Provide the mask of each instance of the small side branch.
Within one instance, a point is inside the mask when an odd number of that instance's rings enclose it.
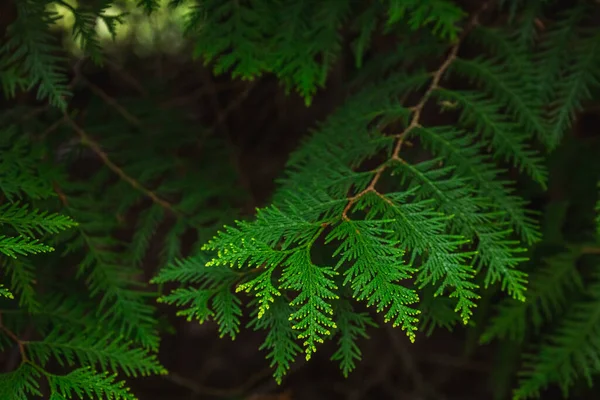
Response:
[[[431,83],[419,102],[415,106],[411,108],[413,112],[411,120],[408,126],[400,133],[396,137],[396,142],[391,157],[378,168],[375,170],[375,174],[373,178],[366,189],[354,196],[348,198],[348,203],[344,209],[342,215],[342,219],[348,219],[347,215],[351,208],[361,197],[370,192],[374,192],[379,194],[375,188],[385,171],[390,165],[390,161],[402,161],[399,155],[406,136],[414,129],[419,127],[422,113],[425,106],[434,91],[439,88],[440,83],[444,75],[452,63],[456,58],[460,47],[464,39],[468,34],[479,22],[479,16],[489,7],[490,1],[487,1],[473,14],[456,43],[450,49],[447,56],[439,68],[432,73],[432,78]]]
[[[64,117],[66,121],[79,136],[83,144],[87,145],[103,162],[108,168],[133,187],[143,193],[152,200],[152,201],[176,215],[181,215],[168,201],[162,199],[156,194],[142,185],[142,184],[124,172],[120,167],[115,164],[101,148],[86,132],[65,113]]]
[[[25,351],[25,342],[20,339],[16,334],[6,327],[3,323],[3,316],[0,312],[0,330],[4,332],[7,336],[17,344],[21,358],[22,362],[29,362],[28,358]]]

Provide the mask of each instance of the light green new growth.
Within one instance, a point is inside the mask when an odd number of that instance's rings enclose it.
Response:
[[[436,71],[393,74],[355,94],[318,129],[290,159],[286,176],[271,206],[258,210],[254,222],[240,221],[222,231],[202,248],[217,253],[206,265],[207,271],[228,266],[239,270],[237,290],[253,295],[258,321],[276,318],[278,326],[288,326],[288,330],[281,332],[283,342],[293,330],[308,360],[323,340],[342,334],[338,320],[347,321],[347,311],[338,310],[342,298],[362,301],[384,315],[384,320],[402,328],[411,340],[415,340],[419,319],[419,291],[431,285],[435,296],[450,296],[462,321],[467,324],[479,296],[473,278],[478,270],[483,270],[485,287],[499,282],[512,297],[525,301],[526,275],[517,268],[524,250],[511,232],[516,231],[525,243],[533,243],[541,238],[535,222],[525,209],[523,202],[500,176],[504,173],[482,149],[490,145],[496,156],[505,157],[544,186],[547,178],[541,159],[527,144],[527,135],[518,136],[508,132],[540,118],[525,109],[533,96],[493,59],[461,59],[457,54],[462,41],[454,45]],[[422,124],[421,116],[424,106],[432,102],[449,103],[462,111],[459,126],[430,126]],[[185,314],[191,315],[203,310],[197,317],[202,321],[210,315],[205,291],[195,293],[179,289],[164,300],[181,305],[194,304]],[[470,91],[448,90],[442,83],[452,73],[480,78],[487,84]],[[346,374],[353,368],[358,352],[347,344],[348,336],[341,336],[339,349],[335,356]],[[417,139],[438,158],[429,161],[416,162],[404,157],[403,149]],[[271,353],[278,381],[299,349],[290,346],[287,353]],[[501,51],[513,51],[510,39],[495,31],[489,32],[485,40]],[[331,249],[333,260],[328,263],[315,262],[312,257],[318,242]],[[386,154],[387,158],[379,165],[359,172],[356,168],[377,154]],[[515,117],[526,116],[510,122],[500,109],[505,102],[514,105]],[[397,99],[410,93],[420,93],[420,99],[411,105],[399,104]],[[405,125],[393,135],[384,134],[386,126],[398,119]],[[272,307],[281,299],[289,302],[288,314]],[[158,281],[183,279],[163,275]],[[477,246],[470,251],[464,248],[474,242]],[[509,89],[504,82],[512,79],[514,83]],[[482,136],[469,133],[474,128]],[[197,280],[208,272],[198,272]],[[268,338],[264,346],[273,347]],[[476,27],[470,24],[465,34]]]

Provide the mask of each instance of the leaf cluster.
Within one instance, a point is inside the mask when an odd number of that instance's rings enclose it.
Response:
[[[313,131],[291,155],[272,201],[246,220],[236,215],[243,198],[227,160],[227,146],[208,129],[194,132],[184,116],[161,102],[160,94],[113,98],[87,80],[81,59],[68,80],[67,59],[49,29],[60,17],[52,6],[61,5],[75,18],[71,36],[98,67],[105,60],[95,26],[102,20],[113,36],[127,16],[110,14],[111,0],[75,5],[65,1],[27,0],[16,2],[16,15],[0,47],[0,79],[7,99],[35,88],[38,99],[56,107],[16,107],[0,115],[0,350],[17,354],[19,367],[0,376],[0,398],[23,399],[49,394],[51,399],[82,398],[135,399],[117,377],[167,373],[157,359],[161,334],[153,300],[177,306],[179,316],[200,322],[216,321],[220,336],[237,337],[246,311],[249,315],[248,328],[265,332],[262,347],[279,384],[300,355],[308,360],[330,339],[338,345],[331,357],[347,377],[361,357],[360,342],[380,320],[402,330],[411,341],[438,328],[484,322],[482,342],[506,338],[521,344],[541,343],[525,350],[514,399],[536,397],[550,384],[559,384],[565,393],[581,378],[590,382],[598,371],[600,274],[594,253],[600,233],[600,200],[588,190],[600,181],[598,174],[582,182],[586,227],[577,239],[562,237],[562,229],[539,225],[541,213],[529,204],[526,188],[541,194],[552,185],[551,151],[563,150],[577,112],[596,97],[600,79],[600,41],[592,2],[580,2],[558,12],[544,1],[485,3],[477,9],[464,9],[451,0],[406,1],[378,0],[369,2],[300,0],[191,1],[185,28],[195,52],[215,73],[250,80],[272,73],[287,90],[295,89],[309,104],[343,57],[350,55],[356,67],[345,102]],[[74,108],[69,96],[84,88],[94,93],[82,116]],[[505,296],[490,317],[473,318],[479,304],[499,295]],[[143,267],[153,257],[159,270],[149,286]],[[137,3],[148,15],[156,11],[162,2],[143,0]],[[489,22],[498,10],[510,24]],[[377,44],[391,36],[396,45],[392,50]],[[168,7],[183,7],[185,2],[173,0]],[[600,171],[594,160],[584,169]]]

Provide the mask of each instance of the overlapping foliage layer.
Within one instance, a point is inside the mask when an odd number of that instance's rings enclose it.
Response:
[[[564,166],[576,148],[569,136],[577,112],[596,99],[600,78],[600,32],[594,19],[600,10],[593,0],[562,5],[551,1],[482,2],[475,10],[449,0],[407,1],[221,0],[169,1],[169,7],[189,7],[185,32],[195,51],[216,73],[252,80],[269,73],[310,102],[327,81],[333,66],[351,51],[355,66],[347,100],[304,141],[292,155],[271,202],[250,219],[231,220],[242,199],[221,138],[187,129],[185,117],[163,106],[159,95],[112,99],[97,88],[82,117],[70,94],[88,84],[79,59],[72,68],[49,28],[59,17],[56,4],[74,16],[72,35],[91,62],[101,65],[104,58],[95,26],[101,20],[112,34],[127,16],[115,13],[109,0],[78,4],[53,0],[15,1],[15,15],[0,46],[0,77],[7,100],[26,90],[37,91],[38,104],[16,104],[0,117],[0,238],[1,268],[0,347],[17,366],[0,377],[0,399],[32,399],[48,390],[52,399],[81,398],[134,399],[116,374],[135,375],[167,373],[156,358],[161,333],[153,302],[173,303],[188,320],[216,320],[221,336],[236,337],[246,308],[251,316],[250,328],[265,331],[264,349],[279,383],[301,353],[308,360],[327,339],[339,344],[332,358],[348,376],[362,355],[356,341],[381,319],[404,331],[411,341],[437,327],[473,324],[484,342],[508,338],[501,346],[525,347],[514,399],[535,397],[550,384],[560,385],[565,393],[579,379],[591,380],[598,371],[600,324],[600,265],[597,258],[600,232],[599,163],[591,154],[577,170]],[[578,234],[564,233],[570,208],[551,201],[543,213],[527,203],[527,189],[542,194],[552,183],[577,193]],[[160,270],[150,286],[140,268],[150,256],[158,259]],[[500,291],[504,300],[473,321],[476,306],[497,298]],[[157,0],[137,2],[149,15],[161,6]],[[381,49],[372,43],[390,37],[394,47]],[[191,253],[184,248],[185,238],[194,237]],[[181,286],[165,293],[162,286],[173,282]],[[582,179],[570,181],[565,168]]]

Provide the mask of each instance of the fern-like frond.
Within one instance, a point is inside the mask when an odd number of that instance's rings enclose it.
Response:
[[[66,99],[70,94],[66,81],[66,75],[63,65],[64,59],[59,56],[61,49],[54,41],[53,37],[48,28],[62,18],[59,14],[47,7],[53,1],[47,0],[24,0],[16,3],[18,15],[16,19],[7,29],[8,40],[0,48],[0,64],[3,69],[17,66],[20,75],[25,75],[28,82],[28,88],[38,86],[37,95],[38,99],[47,99],[52,105],[62,108],[66,108]],[[18,81],[8,84],[13,92]]]
[[[15,258],[18,256],[23,256],[54,251],[53,247],[40,243],[39,240],[31,238],[19,236],[15,237],[8,237],[0,234],[0,253],[8,257]]]
[[[539,349],[534,353],[529,353],[524,356],[523,369],[520,373],[519,385],[514,394],[514,399],[523,399],[539,396],[540,390],[545,388],[551,383],[557,383],[563,389],[563,394],[567,396],[570,388],[580,377],[585,379],[591,387],[594,374],[598,374],[598,361],[600,353],[600,275],[596,270],[593,276],[594,282],[585,290],[588,298],[571,305],[567,315],[559,324],[557,328],[543,341]]]
[[[360,360],[362,355],[358,344],[356,343],[359,338],[368,338],[366,331],[367,327],[371,326],[373,327],[377,326],[367,313],[360,313],[354,310],[351,304],[347,301],[341,301],[335,305],[336,309],[336,324],[338,328],[335,334],[338,337],[337,342],[338,347],[335,353],[332,355],[331,360],[339,362],[341,371],[346,378],[352,370],[354,370],[356,361]]]
[[[196,40],[196,45],[194,51],[195,57],[202,57],[206,63],[215,61],[214,69],[215,73],[222,73],[232,70],[232,76],[248,79],[256,78],[270,69],[269,64],[272,49],[266,40],[266,36],[272,28],[269,19],[273,14],[265,9],[270,3],[266,1],[253,1],[249,4],[232,1],[210,0],[195,5],[188,15],[188,33],[193,35]]]
[[[549,141],[555,146],[559,143],[565,133],[570,129],[576,112],[581,111],[584,102],[592,98],[592,91],[600,88],[600,75],[598,71],[600,67],[600,34],[591,29],[584,33],[584,38],[577,41],[577,45],[571,46],[564,67],[561,71],[561,79],[557,79],[553,94],[554,99],[550,103],[551,112],[549,117],[551,128]]]
[[[450,331],[462,321],[461,317],[455,310],[457,301],[454,299],[437,295],[438,288],[434,285],[430,285],[423,288],[420,292],[420,299],[419,308],[421,315],[419,327],[419,331],[428,336],[432,335],[435,329],[442,327]]]
[[[481,265],[487,269],[485,282],[486,286],[500,281],[504,289],[512,296],[520,299],[524,298],[525,284],[525,274],[515,268],[524,259],[517,254],[525,251],[518,247],[519,242],[509,239],[508,234],[512,233],[498,217],[497,209],[491,205],[490,200],[482,196],[470,187],[471,179],[456,176],[450,172],[455,168],[434,168],[440,162],[436,159],[414,165],[402,161],[399,165],[399,169],[405,171],[407,178],[413,186],[420,185],[418,199],[436,199],[440,209],[446,215],[453,216],[448,227],[453,227],[460,235],[477,240],[477,255]],[[457,140],[452,146],[460,145],[460,136],[455,136],[442,127],[428,130],[430,134],[445,136],[442,140],[445,144]],[[466,163],[458,163],[462,166],[480,158],[477,151],[472,151],[471,156],[475,158]],[[463,147],[462,155],[466,156],[470,153],[468,147]],[[465,295],[475,299],[474,293],[466,291]],[[476,163],[485,171],[485,163]],[[470,267],[464,267],[463,272],[469,273]],[[457,275],[455,281],[461,281]],[[482,170],[477,171],[480,175]]]
[[[399,283],[412,277],[416,269],[407,265],[403,265],[404,251],[400,249],[401,243],[389,238],[393,236],[394,231],[388,228],[390,221],[380,220],[357,221],[345,220],[335,227],[327,237],[325,241],[342,241],[333,256],[339,255],[338,268],[347,262],[351,264],[344,272],[344,285],[352,289],[354,298],[366,302],[368,306],[374,306],[378,312],[385,312],[385,322],[392,322],[393,326],[401,326],[413,341],[415,337],[418,310],[409,307],[420,299],[415,291]]]
[[[99,366],[102,371],[118,372],[122,371],[128,376],[134,376],[166,373],[165,369],[160,365],[155,355],[144,349],[135,347],[121,336],[115,337],[114,332],[103,333],[93,328],[72,332],[64,332],[58,329],[51,332],[44,338],[38,341],[31,341],[27,343],[26,351],[29,358],[44,366],[53,358],[62,366],[73,366],[77,364],[85,366]]]
[[[530,275],[530,283],[527,294],[527,302],[518,302],[511,299],[505,300],[498,306],[497,313],[481,337],[481,342],[486,343],[496,338],[501,339],[508,339],[520,342],[524,340],[531,324],[535,333],[539,332],[544,323],[549,322],[568,306],[567,294],[571,291],[583,289],[584,285],[574,263],[580,256],[580,252],[575,248],[546,259],[543,266]]]
[[[290,315],[290,319],[295,323],[293,327],[297,332],[297,337],[303,341],[307,361],[316,352],[318,344],[323,343],[325,337],[331,335],[331,329],[335,329],[336,325],[333,319],[333,308],[331,301],[340,298],[335,292],[338,288],[333,278],[337,273],[332,267],[316,265],[310,260],[311,241],[308,246],[304,246],[291,254],[283,264],[284,268],[280,282],[282,288],[295,291],[299,294],[290,302],[290,306],[296,309]]]
[[[73,281],[70,281],[64,285],[53,285],[54,292],[47,295],[42,295],[38,294],[39,306],[32,310],[25,309],[13,310],[13,315],[22,315],[34,321],[39,332],[43,335],[49,334],[56,329],[60,329],[71,332],[75,334],[92,326],[101,327],[107,331],[111,330],[113,326],[103,323],[102,316],[96,314],[95,310],[99,307],[96,302],[86,299],[75,293],[67,292],[66,288],[73,285]]]
[[[330,70],[341,52],[342,44],[341,32],[346,23],[353,23],[360,31],[360,36],[355,43],[357,62],[361,62],[365,46],[369,41],[374,29],[379,25],[379,16],[387,12],[387,29],[394,30],[400,25],[405,24],[413,30],[424,28],[439,37],[452,41],[458,37],[459,28],[458,24],[467,14],[449,0],[435,0],[423,5],[419,2],[380,1],[365,5],[362,14],[355,20],[351,20],[356,11],[355,3],[346,1],[322,2],[313,0],[285,1],[254,0],[249,2],[219,1],[206,1],[195,5],[188,17],[188,32],[194,36],[196,41],[195,54],[204,58],[206,62],[214,61],[215,73],[231,72],[234,77],[252,79],[266,72],[274,73],[288,89],[294,88],[309,103],[319,87],[323,86]]]
[[[376,32],[379,25],[381,16],[385,13],[385,8],[381,1],[371,2],[365,9],[360,11],[355,20],[351,25],[353,30],[358,32],[356,39],[352,42],[352,47],[355,59],[355,64],[358,68],[363,67],[364,57],[371,43],[373,35]]]
[[[157,229],[162,222],[165,216],[165,209],[159,205],[154,204],[141,212],[138,218],[136,229],[131,241],[130,249],[132,260],[136,265],[140,265],[147,253],[151,240],[155,234]]]
[[[124,22],[124,14],[114,15],[105,14],[112,5],[111,2],[102,1],[96,6],[92,6],[84,4],[75,7],[66,2],[62,1],[58,3],[69,10],[72,14],[74,20],[72,30],[73,39],[84,52],[96,65],[102,65],[103,61],[103,55],[97,29],[97,22],[100,20],[104,22],[109,33],[115,38],[116,27]],[[157,6],[156,0],[144,0],[139,3],[152,3],[144,5],[150,8],[150,12],[153,11],[153,5]]]
[[[15,201],[24,196],[34,199],[40,199],[55,196],[52,184],[52,178],[55,170],[51,168],[45,163],[41,162],[41,148],[33,144],[31,138],[24,134],[16,125],[6,121],[8,125],[0,128],[0,192],[10,201]]]
[[[15,66],[2,65],[3,67],[3,71],[0,75],[0,84],[2,88],[2,93],[8,98],[14,98],[19,91],[23,91],[27,90],[29,86],[29,82],[27,78],[21,76],[19,69]],[[1,58],[0,59],[0,63],[4,64]]]
[[[497,105],[504,105],[512,118],[519,123],[518,127],[536,135],[541,141],[548,137],[547,126],[541,116],[541,104],[536,91],[531,85],[522,83],[522,73],[515,69],[504,68],[505,59],[499,57],[491,58],[481,56],[473,59],[457,58],[451,65],[451,70],[470,83],[478,83],[483,87],[488,97],[495,99]]]
[[[101,400],[105,399],[116,400],[136,400],[137,398],[124,385],[124,381],[116,381],[116,374],[103,373],[99,373],[88,367],[84,367],[75,370],[66,375],[58,375],[46,374],[50,389],[50,400],[62,400],[71,399],[75,397],[81,399],[94,399]]]
[[[0,398],[6,399],[25,400],[29,400],[33,396],[42,396],[39,380],[41,373],[33,365],[26,363],[22,363],[16,370],[6,373],[0,374]]]
[[[571,53],[573,44],[580,33],[579,27],[589,9],[585,3],[580,3],[560,13],[558,17],[541,37],[541,42],[539,46],[539,51],[534,54],[534,59],[539,69],[539,74],[537,75],[540,93],[545,101],[552,102],[557,81],[565,67],[569,64],[569,61],[572,57]]]
[[[345,201],[334,201],[324,196],[321,203],[313,197],[313,203],[302,201],[290,203],[284,211],[274,207],[260,210],[256,221],[252,223],[239,222],[237,227],[229,227],[204,247],[208,250],[218,250],[218,255],[208,265],[244,266],[244,272],[250,267],[264,268],[257,277],[241,285],[238,289],[252,292],[257,297],[260,305],[258,313],[261,317],[269,312],[271,304],[281,297],[281,290],[291,290],[297,294],[290,304],[295,311],[289,317],[295,322],[294,329],[299,330],[298,338],[303,339],[308,359],[316,349],[316,345],[329,335],[335,326],[332,315],[334,311],[331,301],[338,298],[337,286],[333,278],[340,267],[316,266],[311,260],[309,253],[314,241],[321,233],[323,228],[319,219],[324,212],[331,212],[333,206],[340,214]],[[401,287],[396,287],[391,283],[405,276],[391,270],[382,276],[378,285],[372,282],[364,282],[365,287],[357,290],[365,301],[371,302],[365,294],[377,291],[375,300],[378,310],[390,306],[388,317],[409,331],[410,323],[407,319],[411,312],[404,307],[409,292],[403,293]],[[281,276],[277,289],[272,282],[273,267],[281,267]],[[364,275],[365,280],[373,274],[372,270]],[[359,261],[367,264],[368,257]],[[379,285],[383,291],[377,292]],[[412,302],[416,301],[414,294]],[[384,285],[386,279],[388,284]]]
[[[123,245],[111,237],[115,221],[108,220],[98,221],[88,209],[90,202],[84,199],[72,198],[69,203],[69,211],[79,223],[80,236],[69,245],[74,248],[85,248],[86,252],[79,265],[78,272],[78,277],[84,277],[89,289],[89,295],[100,299],[100,306],[106,321],[112,323],[125,336],[153,349],[158,349],[159,338],[155,326],[154,307],[148,303],[152,293],[138,289],[142,284],[138,282],[137,271],[131,261],[123,258],[117,249]]]
[[[525,172],[545,188],[548,180],[548,173],[543,163],[543,159],[540,153],[530,148],[531,135],[517,124],[507,118],[501,110],[501,106],[495,101],[475,91],[459,91],[440,88],[435,92],[442,100],[458,105],[462,110],[460,122],[468,129],[472,129],[483,136],[483,140],[479,141],[482,147],[487,144],[494,149],[493,155],[497,158],[502,158],[514,164],[520,171]]]
[[[36,274],[35,267],[30,259],[23,257],[17,257],[8,259],[0,260],[0,265],[3,275],[7,276],[7,282],[12,291],[17,297],[19,305],[30,311],[38,310],[40,306],[40,302],[36,295],[36,286],[35,288]]]
[[[266,357],[270,362],[270,366],[275,368],[273,375],[276,381],[281,384],[283,378],[296,358],[303,351],[296,341],[297,333],[293,328],[290,316],[294,309],[284,297],[276,297],[273,301],[273,303],[260,319],[258,313],[255,300],[248,305],[253,308],[252,319],[249,326],[255,330],[262,330],[266,331],[266,336],[264,341],[258,350],[267,351]]]
[[[446,233],[448,229],[449,217],[435,210],[433,206],[435,201],[431,199],[418,201],[411,198],[415,190],[405,192],[395,192],[384,195],[367,194],[356,205],[358,210],[369,209],[368,214],[369,219],[376,219],[389,220],[389,229],[394,232],[393,237],[399,241],[401,248],[411,249],[410,260],[411,264],[418,257],[423,257],[422,264],[418,267],[417,280],[421,287],[432,284],[440,284],[435,295],[442,295],[446,289],[451,291],[450,297],[457,297],[458,303],[456,307],[465,323],[469,318],[475,305],[474,301],[478,296],[474,291],[478,286],[472,282],[474,271],[468,261],[473,254],[459,250],[467,242],[463,236]]]
[[[513,185],[501,177],[505,171],[498,168],[484,151],[484,145],[475,134],[469,134],[458,129],[449,129],[441,127],[434,128],[421,128],[416,130],[419,136],[423,140],[425,147],[432,150],[435,154],[446,159],[447,164],[455,166],[456,171],[459,175],[469,179],[470,184],[475,186],[482,197],[489,199],[493,199],[495,208],[502,212],[497,217],[504,221],[508,221],[513,228],[518,232],[524,242],[528,244],[533,244],[541,239],[541,234],[535,212],[527,209],[527,203],[521,198],[513,194],[514,189],[509,186]],[[458,92],[453,92],[453,96]]]
[[[242,312],[240,306],[241,302],[239,298],[233,294],[235,290],[235,284],[241,279],[240,275],[228,268],[220,266],[206,266],[208,260],[204,255],[200,254],[182,261],[178,261],[164,268],[158,276],[153,279],[153,283],[177,282],[197,285],[197,288],[189,288],[185,287],[176,289],[170,293],[159,298],[159,302],[176,305],[180,308],[177,315],[186,317],[190,321],[195,318],[200,324],[212,318],[217,323],[221,337],[230,336],[233,340],[239,331],[240,319]]]
[[[415,30],[424,27],[430,27],[433,33],[438,36],[451,42],[457,40],[460,29],[458,25],[459,21],[466,17],[466,13],[457,5],[451,1],[445,0],[436,0],[424,2],[416,0],[385,0],[389,5],[387,23],[390,25],[405,20],[409,27]]]
[[[458,228],[460,233],[477,241],[477,258],[481,267],[487,269],[485,283],[489,285],[499,281],[506,290],[514,297],[523,300],[525,287],[524,274],[516,269],[517,265],[526,259],[518,255],[524,251],[517,242],[511,239],[512,231],[504,221],[508,220],[523,232],[525,239],[539,238],[538,228],[524,214],[523,207],[513,202],[509,191],[498,180],[499,171],[483,151],[483,144],[477,140],[476,135],[468,134],[454,128],[441,127],[429,128],[422,127],[416,131],[426,147],[431,149],[434,153],[444,158],[447,165],[455,165],[456,174],[467,181],[447,179],[445,187],[434,183],[427,184],[430,189],[425,193],[439,200],[443,211],[454,216],[452,222]],[[471,187],[478,189],[470,194]]]
[[[7,203],[0,206],[0,226],[7,224],[21,236],[33,237],[47,233],[52,234],[56,234],[62,231],[76,226],[77,224],[70,218],[66,216],[36,209],[29,209],[28,204],[21,204],[17,203]]]
[[[341,50],[342,38],[339,32],[352,8],[352,2],[326,2],[307,0],[291,1],[282,1],[279,10],[269,14],[276,16],[272,26],[277,27],[271,40],[274,47],[271,69],[288,88],[295,87],[298,92],[309,105],[317,89],[324,86],[332,65],[336,60]]]

